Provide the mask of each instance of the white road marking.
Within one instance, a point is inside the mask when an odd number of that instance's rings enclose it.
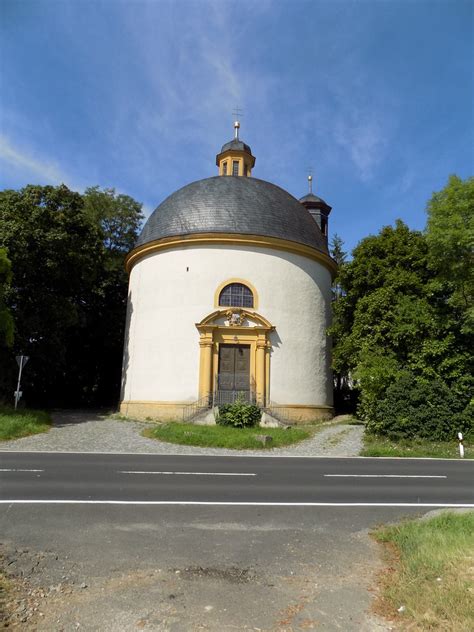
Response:
[[[440,479],[445,479],[448,477],[445,475],[408,475],[386,474],[324,474],[324,477],[363,478],[417,478]]]
[[[357,503],[343,502],[339,503],[333,502],[259,502],[193,501],[131,501],[109,500],[74,500],[70,499],[54,500],[17,500],[17,499],[5,500],[1,499],[0,504],[17,505],[25,504],[66,505],[70,504],[85,505],[117,505],[146,506],[238,506],[261,507],[397,507],[460,508],[470,508],[474,509],[474,503],[367,503],[361,502]]]
[[[167,475],[184,475],[207,476],[256,476],[256,473],[233,473],[211,472],[193,472],[171,471],[118,471],[119,473],[128,474],[144,474]]]
[[[4,468],[6,469],[0,469],[0,472],[44,472],[44,470],[42,469],[8,469]]]

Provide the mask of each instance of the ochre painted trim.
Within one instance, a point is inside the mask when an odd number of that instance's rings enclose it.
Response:
[[[228,311],[237,312],[242,315],[257,322],[258,323],[257,328],[263,328],[271,330],[275,329],[274,325],[260,314],[251,310],[250,308],[245,308],[223,306],[204,317],[199,323],[196,323],[196,327],[201,331],[201,328],[206,327],[223,327],[227,330],[230,329],[226,326],[218,325],[213,321],[218,318],[225,317]],[[230,330],[241,329],[245,331],[255,329],[255,327],[249,327],[242,325],[238,325],[236,326],[232,326]]]
[[[298,408],[307,409],[311,409],[320,410],[318,409],[332,410],[333,408],[332,406],[326,405],[316,405],[296,404],[274,404],[273,406],[276,408],[284,408],[288,407],[298,409]]]
[[[332,406],[322,405],[283,404],[272,404],[272,408],[278,411],[278,409],[282,409],[282,413],[291,421],[298,424],[307,424],[316,421],[320,421],[330,419],[334,416],[334,410]]]
[[[214,306],[217,308],[224,308],[229,309],[229,306],[219,306],[219,297],[222,290],[228,285],[233,283],[237,283],[241,284],[245,286],[252,292],[253,296],[253,301],[254,303],[253,308],[244,308],[247,309],[258,309],[259,299],[258,294],[255,288],[251,283],[244,279],[238,278],[230,278],[220,283],[215,292],[214,297]]]
[[[265,393],[266,401],[269,401],[271,399],[270,386],[270,362],[271,346],[272,348],[271,342],[267,339],[265,351]]]
[[[181,406],[185,406],[193,403],[195,401],[191,399],[189,400],[183,400],[171,401],[167,400],[163,401],[157,400],[123,400],[120,405],[135,404],[150,404],[164,406],[174,406],[178,405]]]
[[[278,238],[256,235],[221,233],[200,233],[180,236],[162,238],[139,246],[130,252],[126,259],[126,269],[129,273],[136,262],[145,256],[162,250],[190,246],[217,245],[255,246],[286,251],[315,260],[323,265],[330,271],[333,279],[337,272],[337,263],[328,255],[314,248],[288,240]]]
[[[121,413],[132,418],[162,421],[168,421],[172,420],[181,421],[183,416],[183,410],[192,402],[188,401],[173,402],[167,401],[122,401],[120,407]],[[311,423],[318,420],[328,419],[333,416],[333,411],[332,407],[327,406],[287,404],[283,406],[274,405],[275,409],[283,408],[286,416],[289,420],[299,424]]]
[[[269,353],[270,345],[268,334],[276,328],[269,321],[259,314],[243,308],[222,307],[203,318],[196,326],[200,334],[199,391],[199,399],[206,397],[216,388],[216,376],[218,372],[219,344],[250,345],[250,376],[251,384],[255,384],[257,399],[262,406],[269,397],[269,372],[270,364],[266,357]],[[226,325],[216,324],[215,320],[226,316],[229,311],[235,312],[256,322],[257,326],[233,325]]]
[[[183,412],[184,408],[192,403],[192,401],[179,402],[161,401],[138,401],[122,401],[120,405],[120,412],[126,416],[138,419],[149,419],[161,421],[171,421],[169,420],[181,421],[183,417]]]
[[[230,168],[226,175],[232,175],[232,161],[236,159],[239,163],[239,176],[251,176],[251,171],[255,164],[255,157],[246,151],[240,150],[233,150],[229,149],[216,156],[216,164],[219,168],[219,175],[223,176],[223,164],[228,161]]]

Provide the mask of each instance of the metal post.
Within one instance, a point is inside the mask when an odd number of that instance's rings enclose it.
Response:
[[[23,366],[23,360],[24,356],[20,356],[19,369],[19,373],[17,387],[15,394],[15,407],[14,405],[15,410],[17,409],[17,405],[18,405],[21,381],[21,378]]]

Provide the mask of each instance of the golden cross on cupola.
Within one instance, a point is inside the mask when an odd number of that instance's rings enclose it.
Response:
[[[243,113],[242,111],[239,107],[235,107],[232,113],[232,114],[234,118],[234,136],[235,140],[238,140],[239,138],[240,121],[238,120],[242,117]]]
[[[251,171],[255,164],[255,158],[252,154],[249,146],[239,139],[239,135],[240,123],[239,119],[242,115],[242,111],[239,107],[235,107],[232,113],[234,118],[234,137],[231,141],[224,144],[220,152],[216,157],[216,164],[219,169],[219,175],[224,176],[251,176]]]

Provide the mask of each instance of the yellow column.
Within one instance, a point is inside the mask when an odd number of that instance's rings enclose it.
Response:
[[[258,340],[256,346],[256,389],[257,401],[259,405],[264,405],[265,395],[265,349],[266,345],[265,340]]]
[[[200,367],[199,390],[199,399],[203,398],[207,396],[211,393],[211,378],[212,356],[212,340],[206,339],[202,339],[200,342]]]
[[[265,347],[265,405],[268,405],[270,398],[270,361],[271,343],[267,340]]]

